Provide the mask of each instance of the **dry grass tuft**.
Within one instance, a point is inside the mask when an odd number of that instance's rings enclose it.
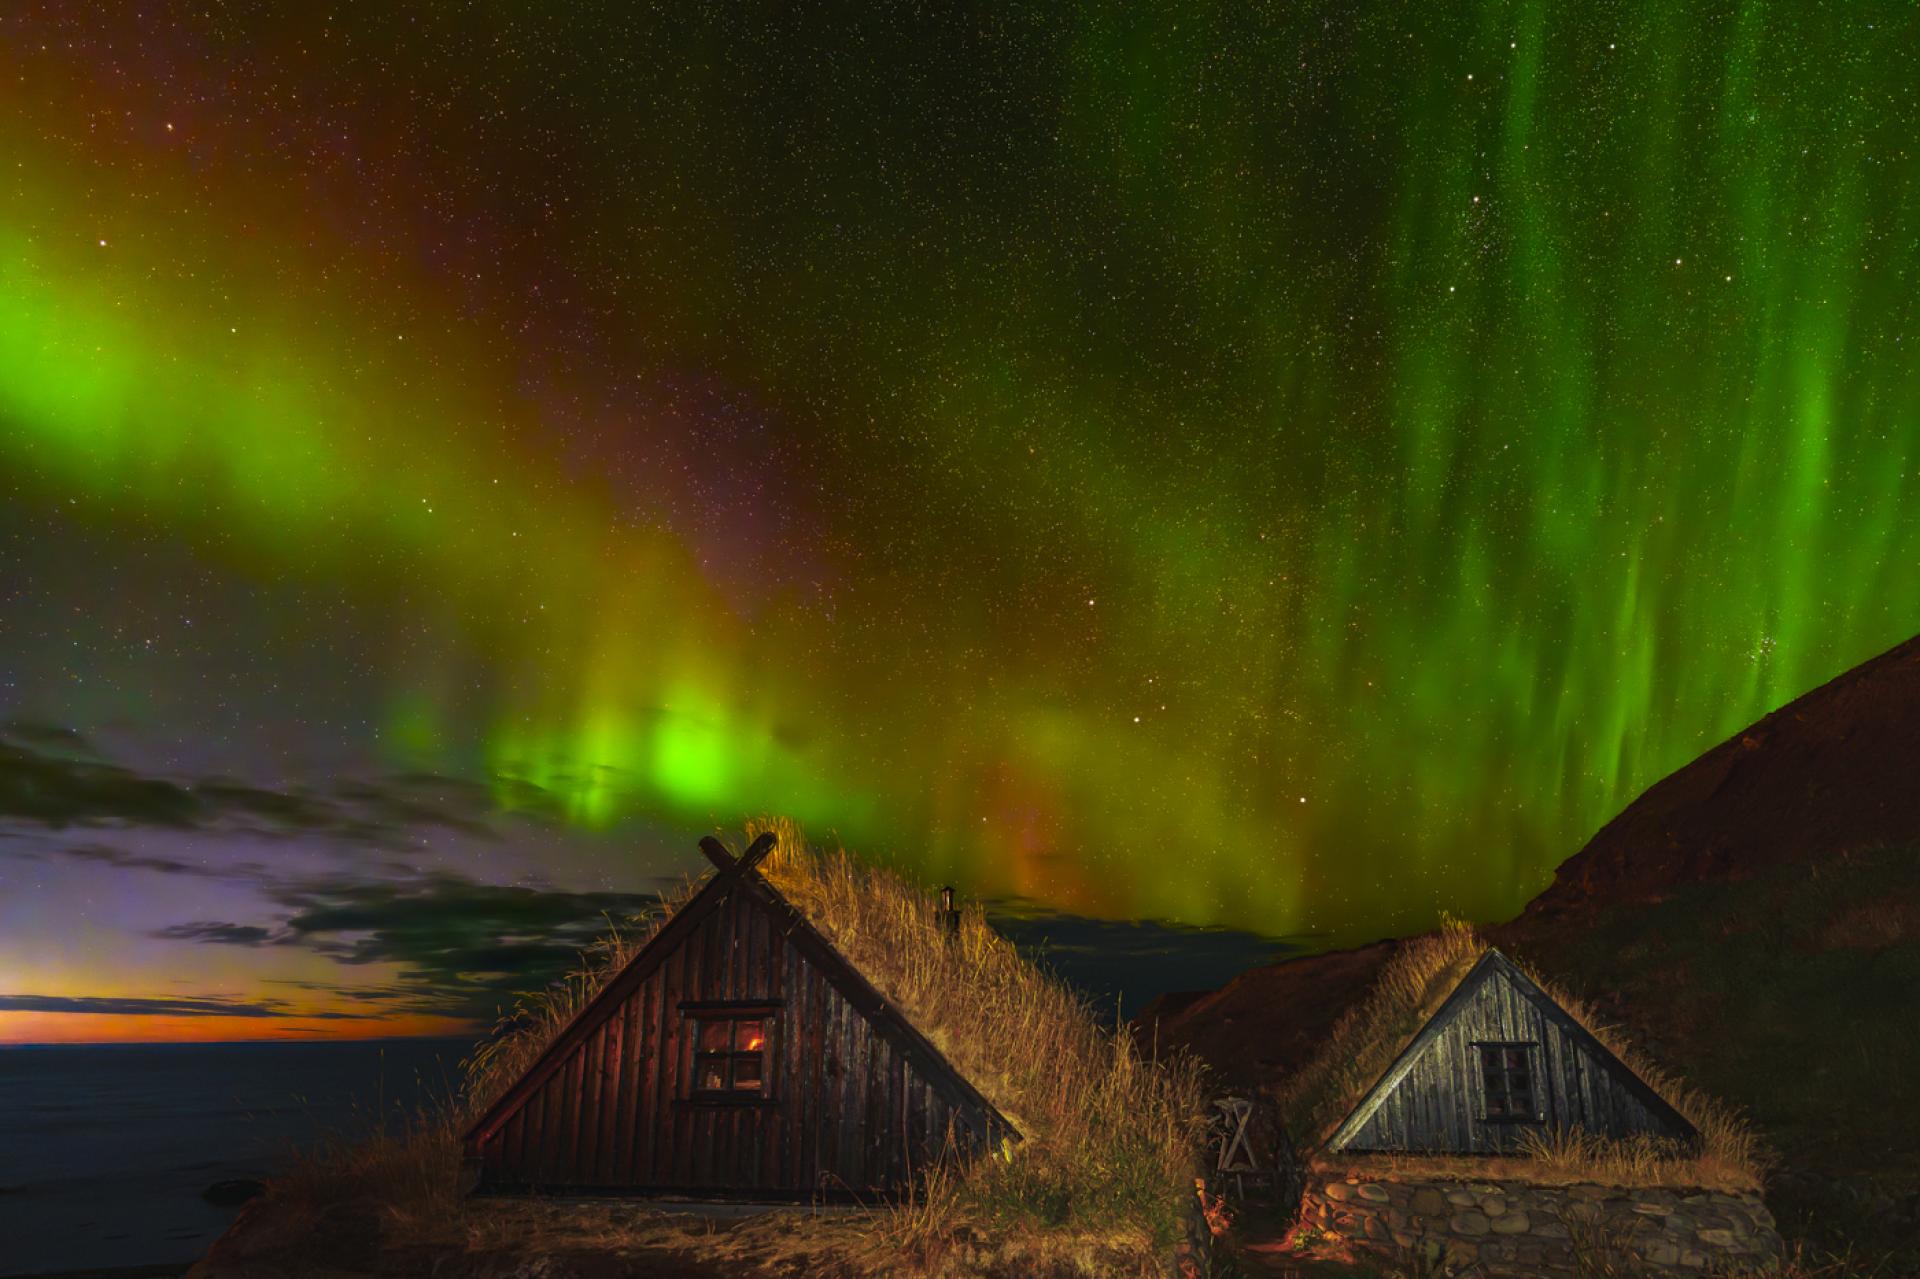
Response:
[[[1028,961],[988,925],[978,904],[963,909],[956,937],[945,936],[933,895],[901,874],[859,863],[842,848],[812,848],[794,822],[777,819],[748,823],[749,837],[771,828],[778,837],[777,851],[765,865],[766,877],[1020,1129],[1024,1140],[992,1157],[929,1176],[921,1202],[894,1217],[896,1236],[921,1246],[964,1223],[1107,1233],[1115,1247],[1130,1239],[1159,1250],[1172,1242],[1182,1227],[1205,1123],[1201,1070],[1190,1056],[1156,1064],[1141,1059],[1129,1035],[1104,1030],[1082,998]]]
[[[1439,931],[1406,940],[1387,962],[1368,997],[1340,1016],[1319,1055],[1283,1083],[1278,1099],[1287,1131],[1298,1141],[1317,1146],[1386,1069],[1408,1041],[1488,947],[1466,923],[1447,917]]]
[[[1614,1028],[1600,1022],[1589,1006],[1522,963],[1518,966],[1579,1023],[1687,1119],[1702,1135],[1697,1150],[1644,1138],[1612,1141],[1579,1131],[1532,1135],[1527,1159],[1497,1161],[1513,1175],[1556,1181],[1589,1180],[1627,1186],[1680,1185],[1735,1191],[1759,1191],[1772,1161],[1749,1124],[1734,1109],[1680,1082],[1652,1062]],[[1375,1082],[1489,947],[1468,924],[1448,917],[1439,931],[1407,940],[1387,963],[1370,995],[1338,1021],[1322,1053],[1284,1084],[1279,1098],[1287,1131],[1310,1146],[1320,1144]],[[1395,1160],[1407,1169],[1444,1166],[1444,1161],[1409,1157]]]
[[[416,1227],[452,1214],[463,1196],[460,1182],[461,1132],[451,1108],[426,1108],[408,1117],[398,1126],[369,1115],[365,1132],[337,1131],[324,1133],[314,1145],[299,1152],[270,1186],[273,1196],[284,1203],[319,1208],[338,1203],[376,1203],[395,1226]]]

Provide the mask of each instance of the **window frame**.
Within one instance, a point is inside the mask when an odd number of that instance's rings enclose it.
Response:
[[[764,1000],[681,1001],[678,1007],[687,1029],[680,1094],[676,1104],[699,1106],[743,1106],[777,1104],[773,1071],[778,1021],[784,1002]],[[759,1022],[763,1042],[758,1049],[740,1049],[735,1038],[740,1023]],[[758,1061],[759,1083],[749,1089],[735,1086],[735,1073],[741,1061]],[[702,1047],[706,1026],[722,1023],[728,1027],[728,1045],[721,1050]],[[718,1089],[700,1087],[703,1066],[716,1061],[722,1062],[726,1086]]]
[[[1477,1121],[1486,1124],[1536,1124],[1545,1122],[1542,1088],[1542,1043],[1537,1040],[1470,1040],[1471,1055],[1470,1076],[1474,1088]],[[1513,1112],[1498,1114],[1492,1112],[1493,1093],[1487,1083],[1489,1051],[1509,1052],[1519,1050],[1525,1053],[1524,1072],[1527,1086],[1523,1095],[1513,1088],[1514,1069],[1501,1062],[1497,1067],[1501,1077],[1500,1099],[1510,1107],[1516,1096],[1524,1095],[1529,1103],[1526,1113]]]

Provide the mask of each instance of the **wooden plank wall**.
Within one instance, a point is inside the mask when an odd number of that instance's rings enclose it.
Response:
[[[913,1172],[943,1150],[951,1122],[965,1143],[985,1139],[984,1121],[916,1070],[906,1051],[875,1030],[780,931],[773,913],[736,891],[696,926],[604,1024],[594,1030],[481,1148],[484,1183],[490,1187],[686,1192],[781,1198],[898,1196],[909,1189]],[[692,1024],[678,1006],[685,1000],[764,1000],[784,1005],[772,1020],[772,1104],[687,1105]]]
[[[1614,1138],[1640,1133],[1667,1135],[1667,1125],[1637,1097],[1611,1063],[1594,1055],[1583,1041],[1533,1003],[1501,976],[1486,982],[1454,1020],[1437,1035],[1345,1148],[1354,1151],[1420,1151],[1462,1153],[1519,1152],[1523,1133],[1544,1126],[1579,1127]],[[1476,1041],[1534,1041],[1535,1097],[1544,1109],[1545,1124],[1485,1123],[1478,1118],[1482,1094]]]

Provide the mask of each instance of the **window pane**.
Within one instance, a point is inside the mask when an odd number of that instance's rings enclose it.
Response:
[[[1507,1114],[1507,1101],[1503,1096],[1493,1095],[1487,1099],[1487,1115],[1492,1116],[1503,1116]]]
[[[1527,1056],[1524,1049],[1516,1048],[1505,1049],[1505,1064],[1510,1069],[1524,1069],[1527,1064]]]
[[[725,1059],[702,1059],[697,1066],[697,1088],[702,1091],[725,1091],[727,1086],[725,1066]]]
[[[729,1038],[732,1022],[722,1019],[707,1019],[698,1022],[698,1049],[703,1052],[725,1052],[730,1047]]]
[[[734,1042],[735,1050],[743,1052],[759,1052],[765,1047],[764,1023],[756,1019],[737,1021]]]
[[[761,1088],[763,1080],[762,1072],[763,1066],[762,1058],[757,1054],[737,1055],[733,1058],[733,1085],[735,1090],[757,1091]]]

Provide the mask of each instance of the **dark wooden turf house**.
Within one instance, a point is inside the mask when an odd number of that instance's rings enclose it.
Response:
[[[603,988],[466,1135],[468,1155],[479,1162],[481,1191],[651,1195],[765,1201],[870,1200],[909,1193],[913,1175],[953,1144],[964,1155],[1017,1133],[988,1101],[755,869],[776,838],[766,832],[737,860],[711,837],[700,844],[718,871]]]
[[[1324,1143],[1327,1151],[1483,1154],[1519,1152],[1525,1131],[1579,1126],[1593,1135],[1618,1138],[1639,1134],[1689,1140],[1698,1137],[1694,1127],[1498,950],[1489,949]]]

